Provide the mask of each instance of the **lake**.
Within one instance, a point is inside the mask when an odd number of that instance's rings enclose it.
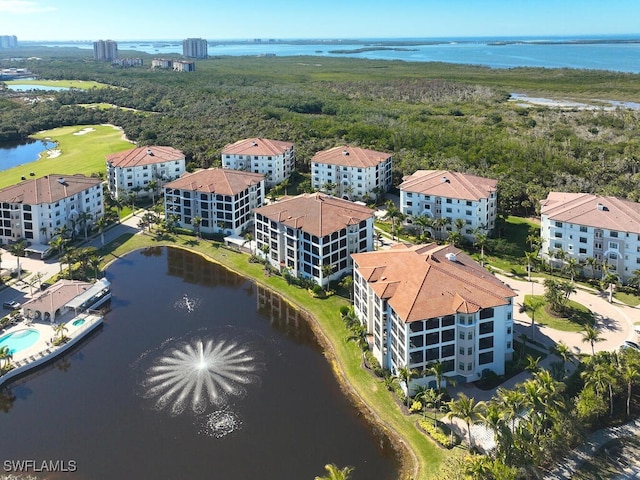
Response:
[[[9,169],[19,165],[26,164],[38,160],[40,153],[55,146],[55,142],[44,141],[40,140],[28,139],[27,141],[21,142],[0,142],[0,171]]]
[[[343,395],[305,317],[276,295],[235,274],[192,253],[172,248],[158,247],[132,253],[114,263],[106,273],[113,286],[112,310],[106,315],[103,328],[58,363],[8,386],[0,394],[0,426],[3,459],[74,460],[78,471],[55,478],[93,479],[136,478],[242,479],[266,477],[281,480],[302,480],[324,474],[324,464],[353,465],[356,479],[396,480],[399,465],[387,439],[379,435]]]
[[[7,85],[8,90],[25,92],[30,91],[63,91],[71,89],[67,87],[52,86],[33,84],[11,84]]]

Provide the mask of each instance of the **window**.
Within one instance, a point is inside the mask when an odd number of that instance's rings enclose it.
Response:
[[[557,238],[562,238],[562,233],[560,232],[555,232],[554,237]]]
[[[473,349],[472,347],[468,347],[467,350],[467,355],[471,356],[472,354],[473,356]]]
[[[488,336],[490,337],[481,338],[479,341],[479,349],[482,350],[487,350],[485,349],[493,348],[494,343],[493,340],[494,336]]]
[[[464,355],[465,353],[465,349],[464,347],[460,347],[459,349],[459,353],[460,355]]]
[[[555,222],[555,227],[560,228],[562,228],[563,224],[562,222],[556,221]]]
[[[480,319],[483,320],[489,318],[493,318],[494,316],[494,309],[492,308],[485,308],[487,309],[482,309],[480,312]]]
[[[464,340],[465,338],[465,334],[464,332],[460,332],[459,337],[460,340]]]
[[[494,362],[493,361],[493,351],[488,351],[490,352],[480,353],[478,361],[480,365],[481,365]]]
[[[617,250],[618,248],[618,243],[616,242],[609,242],[609,249],[613,249]]]
[[[480,324],[479,328],[479,332],[481,335],[491,333],[494,331],[494,322],[492,321],[487,321],[489,322],[484,322]]]
[[[460,362],[459,365],[459,369],[460,371],[464,371],[465,369],[465,364],[462,362]]]
[[[473,334],[472,332],[468,332],[467,334],[467,338],[468,340],[472,340],[473,338]]]
[[[587,254],[587,249],[585,248],[579,248],[579,254]]]
[[[610,236],[614,238],[618,238],[618,232],[616,231],[610,231]]]
[[[580,226],[580,232],[586,232],[588,231],[588,227],[586,226]]]
[[[587,243],[587,238],[585,237],[580,237],[579,240],[580,243]]]

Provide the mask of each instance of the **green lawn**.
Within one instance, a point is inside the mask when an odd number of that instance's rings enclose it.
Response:
[[[99,89],[112,87],[109,85],[93,81],[71,80],[31,80],[19,79],[17,80],[12,80],[4,82],[8,85],[36,85],[60,87],[73,88],[86,90],[88,89],[95,88]]]
[[[567,317],[558,317],[551,314],[548,308],[548,305],[543,296],[537,295],[525,295],[525,305],[532,306],[532,299],[542,304],[536,308],[534,314],[535,322],[557,330],[571,332],[579,332],[583,330],[586,325],[593,325],[595,320],[591,311],[585,306],[574,301],[569,300],[567,307],[569,313]],[[530,318],[532,313],[527,312]]]
[[[500,237],[490,239],[485,249],[485,261],[491,265],[504,271],[518,276],[522,276],[526,275],[525,254],[528,250],[527,237],[531,235],[539,236],[540,226],[532,221],[522,217],[508,216],[504,224],[504,228]]]
[[[614,298],[619,301],[627,305],[634,307],[640,305],[640,296],[627,293],[623,292],[614,292]]]
[[[40,160],[5,170],[0,178],[0,189],[20,182],[22,176],[29,178],[31,172],[35,173],[35,178],[50,174],[83,174],[106,173],[105,160],[106,155],[135,147],[134,145],[123,139],[123,131],[114,127],[99,125],[81,125],[64,127],[38,133],[32,137],[40,139],[47,139],[57,142],[57,146],[48,151],[42,153]],[[51,151],[60,150],[60,155],[54,158],[49,158]],[[83,131],[87,133],[77,134]]]
[[[319,339],[325,346],[326,356],[332,366],[337,378],[352,400],[363,409],[381,431],[387,432],[391,429],[400,434],[411,447],[412,454],[403,449],[403,463],[407,466],[400,478],[428,479],[436,477],[440,464],[447,453],[438,447],[415,427],[415,416],[404,415],[391,395],[382,384],[381,380],[373,378],[370,373],[362,368],[362,355],[355,342],[345,342],[348,332],[339,314],[339,308],[349,303],[343,298],[335,295],[323,300],[311,298],[307,291],[287,285],[283,278],[278,276],[265,276],[262,265],[249,263],[248,256],[222,247],[217,243],[188,236],[174,235],[171,239],[159,240],[152,234],[126,235],[115,240],[100,251],[106,265],[133,250],[163,245],[187,248],[215,261],[274,290],[315,319],[312,325]]]

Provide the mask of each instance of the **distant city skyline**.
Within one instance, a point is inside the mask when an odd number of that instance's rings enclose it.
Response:
[[[304,2],[288,0],[244,0],[235,2],[215,0],[187,0],[182,2],[159,0],[112,0],[108,2],[88,2],[84,0],[0,0],[0,35],[16,35],[19,41],[60,41],[112,39],[117,41],[179,39],[198,37],[211,40],[254,39],[304,39],[431,38],[618,35],[623,36],[640,34],[640,2],[636,0],[519,0],[397,0],[393,2],[377,0],[331,0]]]

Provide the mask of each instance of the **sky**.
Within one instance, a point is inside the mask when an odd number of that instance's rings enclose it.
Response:
[[[19,40],[96,40],[100,39],[125,40],[177,40],[190,37],[212,39],[303,39],[430,38],[548,36],[640,35],[640,0],[225,0],[0,0],[0,35],[16,35]]]

